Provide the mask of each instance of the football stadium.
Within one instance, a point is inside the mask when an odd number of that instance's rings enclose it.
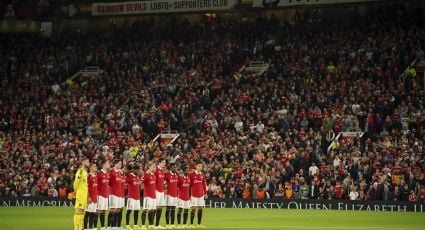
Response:
[[[199,229],[401,230],[425,230],[425,1],[417,0],[0,0],[0,230],[105,230]]]

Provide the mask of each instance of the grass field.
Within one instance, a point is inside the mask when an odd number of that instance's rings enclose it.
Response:
[[[425,229],[425,214],[421,213],[370,212],[364,211],[334,211],[312,210],[290,210],[250,209],[208,209],[205,211],[203,224],[209,229],[306,229],[335,230],[339,229],[362,230],[403,230]],[[72,218],[73,212],[73,208],[35,207],[0,207],[0,229],[5,230],[22,230],[26,229],[37,230],[62,230],[73,229]]]

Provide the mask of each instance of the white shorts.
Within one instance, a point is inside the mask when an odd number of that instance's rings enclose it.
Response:
[[[166,195],[166,205],[169,206],[177,206],[177,197],[169,196],[171,195]]]
[[[156,210],[157,206],[156,205],[156,199],[153,199],[149,197],[144,197],[143,202],[143,209],[146,210]]]
[[[136,200],[131,198],[128,198],[127,201],[126,209],[129,210],[140,210],[141,205],[140,204],[140,200]]]
[[[123,202],[124,199],[120,197],[114,195],[110,195],[109,198],[109,207],[112,209],[119,209],[123,207],[124,206]]]
[[[120,200],[120,204],[121,208],[125,208],[126,206],[125,197],[121,197]]]
[[[86,210],[85,210],[86,212],[95,213],[97,208],[97,203],[93,203],[93,202],[89,204],[88,203]]]
[[[109,207],[108,198],[106,198],[102,196],[99,195],[98,198],[97,206],[97,210],[108,210]]]
[[[190,207],[190,200],[184,201],[186,200],[178,199],[177,200],[177,206],[178,208],[189,209]]]
[[[205,207],[205,201],[204,197],[193,197],[192,195],[190,203],[191,207]]]
[[[158,207],[162,207],[166,206],[166,204],[164,192],[160,192],[156,191],[156,206]]]

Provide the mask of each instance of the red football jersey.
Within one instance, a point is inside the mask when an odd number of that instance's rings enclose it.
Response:
[[[109,183],[109,173],[101,170],[99,173],[97,173],[98,192],[98,194],[105,198],[108,198],[109,196],[109,188],[110,190]]]
[[[191,196],[199,198],[204,196],[207,194],[207,190],[205,178],[204,174],[200,172],[198,174],[195,170],[194,172],[190,173],[189,176],[191,187]]]
[[[144,197],[148,197],[154,199],[156,199],[156,177],[154,173],[146,173],[143,178],[144,190]]]
[[[177,189],[178,179],[178,175],[177,175],[173,173],[167,173],[165,174],[165,178],[167,185],[167,195],[174,197],[177,197]]]
[[[186,201],[190,200],[190,180],[187,176],[185,177],[181,177],[181,175],[178,179],[178,198],[182,200]]]
[[[126,181],[126,176],[121,170],[120,184],[121,182],[121,196],[119,197],[123,197],[121,198],[125,197]]]
[[[163,189],[165,178],[165,174],[164,170],[159,167],[157,167],[155,172],[156,180],[156,190],[159,192],[164,192],[164,187]]]
[[[140,196],[141,186],[142,181],[141,181],[140,177],[139,177],[132,173],[130,173],[126,178],[128,194],[128,197],[136,200],[140,200]]]
[[[122,171],[113,169],[109,172],[110,181],[111,195],[114,195],[118,197],[124,197],[124,192],[122,180],[124,180],[125,181],[123,177]]]
[[[89,173],[88,176],[88,188],[89,196],[91,200],[93,203],[97,203],[98,189],[97,175]]]

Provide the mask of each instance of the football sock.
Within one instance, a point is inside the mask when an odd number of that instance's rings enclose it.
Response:
[[[187,222],[189,209],[184,209],[183,220],[183,224],[185,224],[186,226]]]
[[[155,210],[149,210],[149,211],[148,215],[149,225],[153,225],[154,224],[155,214],[156,213]]]
[[[158,226],[159,225],[162,213],[162,208],[158,208],[156,211],[156,224],[154,225]]]
[[[172,206],[174,207],[171,207],[170,214],[170,224],[174,225],[175,221],[175,211],[176,207]]]
[[[112,225],[110,226],[115,227],[117,226],[117,213],[115,213],[117,212],[113,213],[112,220]]]
[[[121,227],[122,221],[122,211],[121,210],[117,212],[119,213],[116,213],[116,218],[115,216],[116,220],[115,225],[117,227]]]
[[[144,226],[146,222],[146,216],[148,211],[147,210],[143,210],[142,213],[141,217],[142,225]]]
[[[198,209],[198,225],[202,224],[201,223],[202,217],[203,209],[199,208],[201,209]]]
[[[121,227],[122,217],[122,212],[121,210],[119,211],[115,214],[115,227]]]
[[[196,209],[192,209],[191,211],[190,220],[190,224],[192,224],[192,226],[194,221]]]
[[[79,229],[83,229],[84,221],[84,215],[85,217],[84,213],[80,213],[82,214],[79,214]]]
[[[101,213],[99,216],[101,224],[101,227],[104,228],[105,226],[105,213]]]
[[[83,222],[84,220],[84,229],[88,229],[89,220],[90,216],[90,213],[86,212],[85,213],[84,218]]]
[[[92,216],[90,224],[90,228],[95,229],[97,229],[98,215],[97,213],[92,213]]]
[[[177,217],[177,222],[180,226],[181,220],[182,208],[178,208]]]
[[[130,223],[130,218],[132,210],[131,212],[131,210],[127,210],[126,215],[126,225],[129,225]]]
[[[74,229],[77,230],[78,230],[79,226],[79,214],[75,213],[74,214],[73,220],[74,224]]]
[[[168,225],[169,224],[170,216],[170,208],[168,205],[166,208],[165,216],[166,224]]]
[[[139,210],[134,210],[134,218],[133,216],[134,220],[134,225],[137,225],[138,223],[138,218]]]
[[[108,217],[108,227],[113,227],[113,224],[112,226],[113,222],[113,212],[109,212]]]

